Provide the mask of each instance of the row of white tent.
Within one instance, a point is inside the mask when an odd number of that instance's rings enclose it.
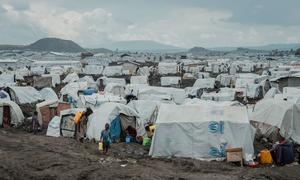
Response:
[[[255,130],[251,127],[248,116],[246,107],[234,102],[218,103],[207,101],[201,101],[185,102],[185,104],[179,105],[150,100],[138,100],[130,102],[128,105],[110,102],[105,103],[98,107],[93,109],[93,114],[89,116],[87,131],[87,138],[100,140],[100,133],[106,123],[112,123],[118,116],[123,115],[130,117],[135,117],[134,127],[137,129],[137,135],[145,135],[144,127],[147,123],[151,122],[156,124],[156,130],[152,142],[151,150],[149,154],[154,157],[163,156],[172,156],[215,159],[224,157],[225,148],[242,147],[245,160],[252,160],[254,151],[253,144]],[[61,122],[66,114],[75,113],[67,110],[62,112],[60,117],[55,117],[49,124],[47,135],[51,136],[60,136],[60,124],[68,124]],[[122,123],[132,124],[130,118],[121,119]],[[72,136],[72,134],[66,134],[66,136]],[[67,127],[73,130],[73,127]]]

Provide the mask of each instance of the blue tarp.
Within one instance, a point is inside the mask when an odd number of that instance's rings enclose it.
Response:
[[[110,129],[112,140],[113,142],[120,139],[121,131],[121,125],[120,121],[121,121],[119,116],[117,116],[111,123]]]

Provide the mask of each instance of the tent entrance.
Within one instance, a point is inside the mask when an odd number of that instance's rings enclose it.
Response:
[[[137,134],[136,127],[136,118],[132,116],[127,116],[123,114],[121,114],[115,118],[111,123],[110,129],[112,138],[113,141],[118,142],[116,141],[120,141],[124,142],[127,134],[126,135],[127,131],[133,138],[135,138]]]
[[[61,136],[68,137],[74,137],[75,133],[75,126],[74,119],[75,115],[71,114],[73,115],[66,115],[62,116],[61,121],[60,128],[60,132]]]
[[[10,127],[11,123],[10,110],[10,106],[1,106],[0,109],[0,125],[1,123],[4,128]]]

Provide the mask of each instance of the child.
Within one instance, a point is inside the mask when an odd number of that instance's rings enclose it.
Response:
[[[37,111],[35,111],[32,117],[32,127],[34,134],[36,134],[38,130],[39,124],[37,117],[38,114]]]
[[[109,124],[107,123],[105,124],[105,128],[106,129],[102,130],[100,140],[103,144],[103,153],[106,154],[107,154],[108,150],[110,147],[111,140],[111,136],[109,128]]]

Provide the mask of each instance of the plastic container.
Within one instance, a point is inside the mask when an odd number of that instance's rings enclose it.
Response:
[[[101,142],[99,142],[98,147],[99,151],[103,151],[103,143]]]
[[[132,137],[130,136],[126,136],[125,141],[126,144],[128,144],[132,141]]]
[[[261,151],[260,152],[260,163],[263,164],[271,164],[273,161],[270,151],[266,149],[265,149]]]

